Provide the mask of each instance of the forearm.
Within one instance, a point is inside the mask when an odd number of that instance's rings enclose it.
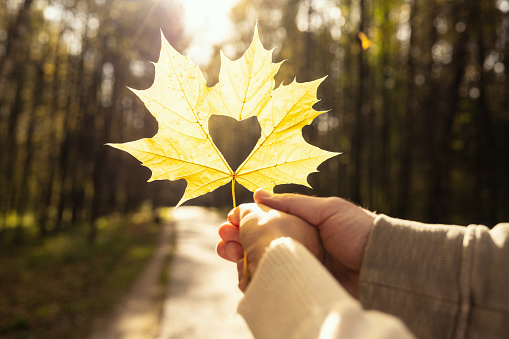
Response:
[[[502,320],[509,324],[509,292],[505,287],[509,278],[509,249],[508,242],[509,226],[499,226],[490,232],[486,227],[478,226],[461,227],[457,226],[429,225],[379,216],[376,220],[366,251],[360,277],[360,298],[365,307],[390,313],[400,317],[419,338],[470,338],[480,326],[490,327],[500,334],[502,330],[508,331],[499,325]],[[477,315],[487,309],[499,309],[492,314],[493,322],[474,326],[475,320],[485,319],[486,315]]]
[[[239,307],[239,312],[245,319],[256,338],[344,338],[413,338],[398,319],[376,312],[365,312],[357,301],[350,297],[347,293],[316,259],[303,246],[289,238],[283,238],[275,241],[264,255]]]

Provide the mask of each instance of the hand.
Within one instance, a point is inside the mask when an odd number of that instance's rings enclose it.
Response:
[[[359,290],[359,275],[368,238],[371,231],[376,214],[366,210],[343,199],[336,197],[322,198],[293,194],[272,194],[262,190],[257,190],[254,194],[254,201],[259,204],[263,204],[267,206],[298,217],[317,227],[321,241],[325,250],[324,265],[336,278],[351,295],[358,298]]]
[[[265,250],[273,240],[283,237],[290,237],[307,247],[319,260],[323,260],[324,255],[324,251],[319,239],[317,229],[303,220],[295,216],[272,209],[260,204],[243,204],[229,212],[228,221],[221,226],[219,232],[222,239],[217,246],[217,251],[219,255],[225,259],[232,261],[237,262],[239,273],[239,289],[244,290],[245,286],[245,282],[242,276],[243,256],[244,250],[246,251],[248,260],[248,271],[252,277]]]

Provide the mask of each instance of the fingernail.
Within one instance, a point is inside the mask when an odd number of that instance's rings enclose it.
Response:
[[[274,195],[270,192],[266,191],[262,189],[258,189],[257,192],[258,190],[258,195],[261,197],[266,198],[270,198]]]

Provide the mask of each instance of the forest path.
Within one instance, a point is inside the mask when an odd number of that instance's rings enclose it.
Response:
[[[242,318],[235,311],[242,294],[237,287],[237,275],[235,265],[218,257],[215,251],[215,245],[219,239],[217,232],[219,226],[226,218],[207,208],[182,206],[172,212],[174,221],[163,225],[157,248],[149,262],[133,285],[130,291],[119,304],[111,316],[98,320],[89,339],[195,339],[252,339],[251,334]],[[163,270],[167,270],[168,281],[166,287],[160,285]],[[167,260],[171,249],[174,235],[176,238],[176,245],[171,261]],[[162,293],[161,288],[165,288],[166,292]]]
[[[189,207],[183,206],[173,211],[177,237],[176,251],[170,266],[169,280],[166,298],[163,308],[159,339],[195,339],[242,339],[253,338],[242,318],[236,312],[237,305],[242,295],[237,286],[237,274],[235,265],[218,257],[215,251],[215,245],[219,239],[217,232],[219,225],[225,220],[225,216],[221,216],[216,212],[199,207]]]

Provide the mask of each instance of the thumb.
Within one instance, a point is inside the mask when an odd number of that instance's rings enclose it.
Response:
[[[253,197],[255,202],[283,212],[297,216],[316,226],[320,224],[337,212],[339,206],[335,202],[334,198],[327,198],[313,197],[296,194],[275,194],[259,189],[255,191]]]

